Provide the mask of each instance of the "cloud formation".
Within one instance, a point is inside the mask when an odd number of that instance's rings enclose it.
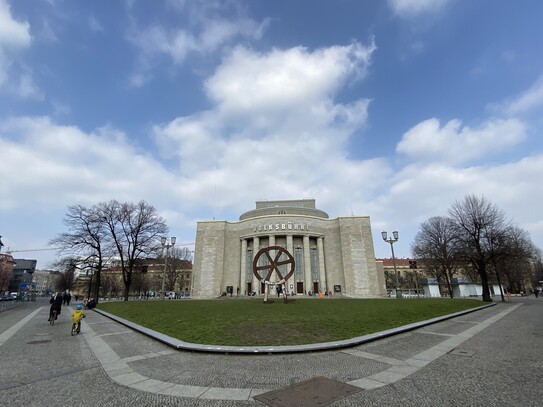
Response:
[[[411,18],[423,14],[436,12],[442,9],[446,4],[451,2],[453,0],[387,0],[389,6],[396,15],[402,18]]]
[[[526,125],[517,119],[490,119],[476,129],[465,126],[458,120],[451,120],[441,127],[438,119],[432,118],[418,124],[406,132],[396,148],[398,153],[404,154],[413,160],[422,160],[435,162],[464,163],[497,152],[502,151],[506,148],[520,143],[526,136]]]
[[[150,25],[142,29],[134,29],[128,36],[129,40],[139,49],[140,53],[138,66],[131,79],[131,85],[140,87],[150,79],[149,75],[156,58],[163,56],[168,58],[176,65],[183,64],[189,54],[207,55],[215,52],[238,38],[259,39],[268,21],[258,22],[248,17],[242,11],[234,18],[224,19],[219,12],[229,4],[221,6],[211,3],[201,7],[195,7],[191,15],[191,23],[189,27],[167,27],[156,24]],[[186,2],[172,2],[171,4],[174,10],[183,10]]]
[[[508,102],[503,104],[501,107],[502,111],[509,115],[514,115],[521,114],[532,111],[535,108],[543,106],[543,75],[541,75],[530,88],[518,95]]]
[[[13,71],[14,59],[19,52],[29,47],[31,42],[30,27],[28,21],[19,22],[12,16],[10,7],[6,0],[0,0],[0,91],[8,82],[8,78],[14,75]]]
[[[226,207],[237,204],[245,196],[250,203],[256,191],[288,198],[319,195],[325,200],[346,192],[348,188],[345,176],[370,178],[370,174],[376,171],[381,161],[353,162],[346,161],[348,140],[353,131],[362,127],[367,119],[369,100],[363,99],[344,104],[334,102],[334,96],[350,81],[360,79],[366,74],[375,46],[372,41],[367,47],[357,43],[310,51],[300,47],[283,50],[276,49],[264,54],[239,47],[233,50],[205,83],[208,96],[216,104],[212,110],[187,117],[180,117],[166,124],[154,126],[154,134],[167,157],[177,157],[181,173],[187,181],[185,186],[191,195],[205,200],[206,191],[219,190],[222,205]],[[364,189],[371,189],[376,182],[367,182]]]

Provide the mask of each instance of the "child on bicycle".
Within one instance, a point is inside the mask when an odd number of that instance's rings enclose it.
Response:
[[[78,304],[73,312],[71,316],[72,320],[72,328],[75,327],[78,334],[80,332],[81,324],[81,320],[86,317],[86,316],[83,310],[83,305],[79,304]]]

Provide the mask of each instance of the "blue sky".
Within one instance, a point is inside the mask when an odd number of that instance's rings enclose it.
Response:
[[[180,243],[194,243],[197,220],[218,219],[235,221],[258,200],[313,198],[331,216],[367,215],[371,217],[376,257],[390,257],[390,247],[380,239],[380,230],[401,232],[395,250],[398,257],[410,257],[410,244],[422,221],[437,215],[446,215],[449,207],[467,194],[484,195],[518,225],[528,231],[537,247],[543,247],[542,187],[543,161],[543,3],[537,0],[507,1],[414,0],[362,1],[351,0],[273,1],[120,0],[116,1],[0,0],[0,235],[16,258],[36,258],[41,269],[56,257],[53,251],[22,251],[46,248],[52,236],[65,230],[62,221],[68,205],[88,205],[112,199],[137,202],[143,198],[159,211]]]

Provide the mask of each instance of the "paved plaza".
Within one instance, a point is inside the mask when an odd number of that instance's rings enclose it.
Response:
[[[269,405],[296,406],[520,406],[538,406],[543,404],[541,380],[543,376],[543,298],[513,297],[513,300],[487,308],[386,338],[342,349],[298,353],[260,354],[207,353],[175,349],[93,311],[87,311],[80,336],[70,337],[69,307],[63,307],[63,313],[53,327],[47,321],[49,305],[46,300],[26,304],[0,313],[0,404],[14,406],[39,406],[63,403],[98,406],[261,406]]]

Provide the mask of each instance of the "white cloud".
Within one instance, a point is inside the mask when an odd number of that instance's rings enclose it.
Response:
[[[49,42],[57,42],[60,40],[59,39],[55,30],[56,29],[52,27],[56,25],[54,24],[50,24],[49,19],[45,17],[42,18],[42,23],[41,30],[39,34],[39,38],[42,40]]]
[[[268,53],[260,54],[243,47],[237,47],[225,60],[212,77],[207,80],[205,84],[208,96],[219,105],[220,109],[229,114],[272,114],[293,115],[293,111],[300,113],[313,115],[315,120],[327,122],[337,120],[356,121],[357,116],[364,122],[366,114],[359,112],[367,106],[351,106],[357,113],[353,115],[349,115],[349,108],[345,106],[333,108],[330,102],[331,97],[347,82],[365,76],[373,52],[376,48],[373,42],[366,47],[356,42],[346,46],[336,46],[320,49],[310,52],[302,46],[285,50],[273,50]]]
[[[404,255],[410,255],[409,246],[421,222],[432,216],[446,216],[448,210],[454,201],[461,199],[468,194],[483,195],[505,212],[507,217],[512,219],[516,224],[529,232],[536,243],[543,241],[543,230],[539,212],[534,210],[543,199],[543,189],[539,188],[540,175],[543,171],[543,153],[515,161],[494,165],[484,165],[460,168],[440,163],[416,163],[399,169],[392,177],[390,184],[381,184],[386,192],[374,199],[369,199],[365,206],[372,215],[372,223],[374,231],[397,229],[401,232],[397,250]],[[383,256],[391,255],[378,242],[379,236],[375,236],[376,251]]]
[[[14,91],[19,97],[24,98],[30,98],[40,100],[44,100],[44,95],[34,82],[33,77],[29,74],[20,74],[19,80],[14,89]]]
[[[526,136],[526,125],[517,119],[491,119],[476,129],[465,126],[458,120],[451,120],[441,127],[438,119],[432,118],[419,123],[404,134],[402,140],[398,143],[396,152],[407,155],[410,159],[437,162],[461,163],[499,151],[521,142]]]
[[[52,100],[51,103],[53,107],[55,115],[59,116],[63,115],[67,115],[71,113],[71,109],[70,106],[56,100]]]
[[[348,208],[348,190],[350,177],[357,197],[366,196],[378,185],[379,175],[386,176],[388,168],[382,160],[348,161],[347,141],[354,130],[365,124],[369,100],[363,99],[343,104],[333,102],[337,92],[348,83],[364,76],[375,46],[372,42],[368,47],[354,43],[349,45],[332,47],[311,52],[301,47],[260,53],[239,47],[234,49],[206,82],[207,95],[217,104],[214,108],[206,112],[176,119],[169,123],[154,127],[154,134],[167,158],[178,157],[179,170],[185,180],[184,191],[198,202],[210,202],[209,192],[214,191],[221,196],[219,205],[224,208],[231,208],[245,202],[251,203],[255,196],[271,196],[289,198],[318,195],[323,204],[336,201],[338,196],[343,196],[342,206]]]
[[[30,46],[31,40],[29,26],[29,22],[19,22],[15,20],[11,14],[11,10],[7,0],[0,0],[0,87],[8,82],[13,63],[12,55]]]
[[[31,70],[18,61],[18,55],[31,45],[32,38],[30,34],[30,26],[27,21],[19,22],[12,16],[10,7],[6,0],[0,0],[0,91],[15,95],[20,98],[30,98],[40,100],[44,98],[43,94],[36,84],[31,74]]]
[[[259,39],[269,21],[257,22],[241,13],[225,18],[221,17],[219,13],[211,14],[216,9],[226,13],[225,6],[213,5],[203,2],[195,4],[190,14],[191,26],[178,29],[165,27],[157,25],[153,25],[129,34],[129,39],[140,51],[139,64],[132,83],[136,86],[140,86],[149,80],[148,76],[153,65],[152,60],[158,56],[166,56],[172,60],[174,64],[183,64],[188,55],[193,54],[206,55],[216,52],[237,38]],[[184,2],[176,2],[171,4],[177,11],[184,10]]]
[[[187,55],[191,53],[207,54],[216,51],[224,44],[239,36],[258,38],[261,34],[262,26],[249,19],[243,19],[238,21],[216,20],[208,21],[204,22],[199,33],[194,33],[184,29],[174,30],[169,30],[161,26],[152,26],[145,29],[132,40],[142,51],[145,55],[164,54],[168,56],[177,64],[183,63]]]
[[[515,115],[524,113],[530,111],[543,105],[543,75],[541,75],[534,83],[531,87],[514,98],[498,107],[498,109],[509,115]]]
[[[403,18],[411,18],[423,14],[436,12],[442,9],[448,3],[453,0],[387,0],[389,6],[396,15]]]
[[[104,29],[102,25],[95,16],[91,15],[90,17],[89,15],[89,25],[90,29],[94,32],[99,32],[104,31]]]
[[[10,7],[6,0],[0,0],[0,47],[6,49],[19,49],[29,47],[31,40],[29,22],[19,22],[14,19],[11,13]]]
[[[142,196],[141,191],[158,195],[160,190],[173,181],[172,175],[166,173],[157,162],[135,150],[127,141],[122,133],[110,128],[101,128],[87,135],[76,127],[57,125],[46,117],[22,117],[5,120],[0,126],[0,156],[4,167],[16,169],[17,176],[2,177],[0,181],[3,193],[0,209],[6,210],[25,206],[56,207],[60,201],[64,207],[65,202],[92,203],[113,198],[139,200]]]

